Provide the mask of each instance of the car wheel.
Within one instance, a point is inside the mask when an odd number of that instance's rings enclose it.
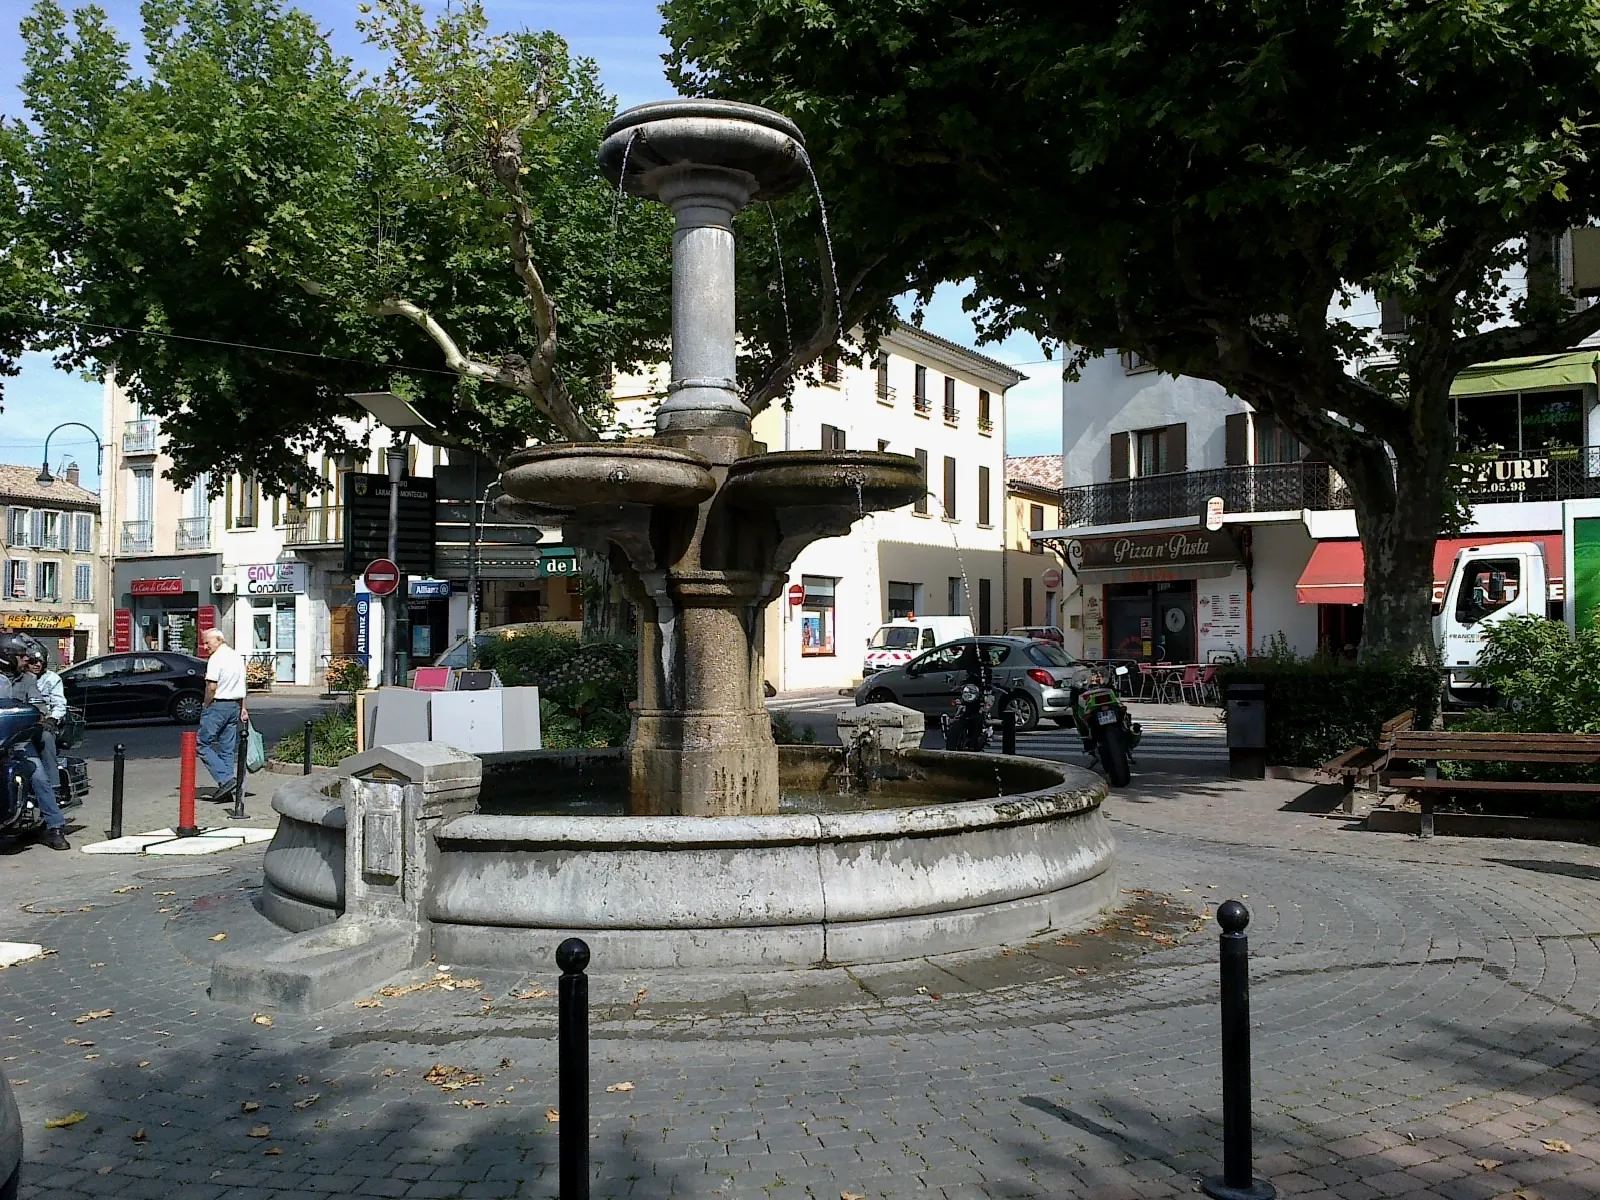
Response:
[[[203,708],[202,698],[192,693],[184,693],[174,698],[170,706],[170,714],[173,720],[182,724],[193,724],[199,722]]]
[[[869,692],[867,699],[867,703],[896,703],[896,699],[893,693],[887,689],[879,688]]]
[[[1030,732],[1036,729],[1040,720],[1039,709],[1030,696],[1024,692],[1012,692],[1004,702],[1004,707],[1014,714],[1015,727],[1018,732]]]
[[[21,1164],[19,1163],[9,1178],[0,1188],[0,1200],[17,1200],[20,1189]]]

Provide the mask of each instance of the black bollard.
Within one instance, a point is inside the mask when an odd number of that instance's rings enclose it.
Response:
[[[558,1030],[559,1200],[589,1200],[589,1079],[587,1011],[588,1003],[588,980],[584,973],[591,957],[588,945],[579,938],[567,938],[556,950],[556,962],[562,973],[558,987]]]
[[[114,749],[111,806],[111,824],[107,834],[110,839],[116,839],[123,836],[124,795],[125,777],[125,745],[118,743]]]
[[[307,720],[304,725],[303,774],[308,775],[312,774],[313,762],[314,726],[313,720]]]
[[[248,748],[248,737],[249,727],[248,722],[242,720],[239,725],[239,735],[236,750],[234,806],[230,815],[232,819],[244,819],[246,815],[245,809],[246,763]]]
[[[1205,1194],[1219,1200],[1270,1200],[1277,1195],[1274,1186],[1253,1176],[1249,1010],[1248,939],[1244,932],[1250,920],[1248,909],[1235,899],[1220,904],[1216,916],[1221,929],[1220,956],[1224,1146],[1222,1177],[1206,1177],[1202,1185]]]
[[[1010,705],[1003,705],[1001,715],[1002,754],[1015,756],[1016,752],[1016,713]]]

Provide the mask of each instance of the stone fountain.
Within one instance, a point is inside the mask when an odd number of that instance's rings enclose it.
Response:
[[[751,437],[751,416],[737,385],[734,215],[749,202],[777,197],[808,178],[800,131],[785,118],[758,107],[724,101],[678,100],[632,108],[611,123],[599,155],[602,171],[630,193],[667,203],[674,212],[671,380],[653,437],[632,442],[545,446],[512,456],[502,476],[508,495],[559,512],[566,539],[605,554],[640,616],[639,707],[629,746],[631,812],[637,815],[744,815],[777,813],[779,790],[777,753],[763,701],[763,613],[785,585],[791,562],[813,540],[844,534],[864,514],[908,505],[926,491],[919,465],[910,456],[865,452],[768,452]]]
[[[763,620],[798,552],[816,539],[844,534],[864,514],[911,504],[925,489],[916,460],[883,452],[768,452],[751,437],[750,414],[736,386],[733,217],[744,204],[785,193],[809,175],[803,142],[793,123],[765,109],[719,101],[677,100],[630,109],[610,125],[600,166],[620,186],[674,210],[672,381],[652,438],[542,447],[515,454],[502,475],[517,508],[562,525],[566,538],[604,553],[640,614],[639,705],[626,750],[472,756],[438,742],[378,747],[343,761],[333,778],[293,779],[272,798],[280,823],[266,855],[261,911],[298,935],[269,950],[223,955],[213,968],[213,997],[311,1010],[369,989],[388,975],[427,960],[528,967],[571,933],[591,941],[597,969],[795,969],[977,950],[1085,925],[1115,900],[1114,841],[1100,807],[1105,785],[1088,771],[1039,760],[901,748],[864,783],[841,747],[776,747],[763,701]]]

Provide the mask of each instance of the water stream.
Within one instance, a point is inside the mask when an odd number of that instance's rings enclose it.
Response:
[[[771,203],[766,201],[765,207],[769,220],[775,251],[781,306],[784,321],[785,343],[785,354],[793,349],[792,330],[788,300],[783,253],[777,222]]]
[[[943,519],[944,504],[942,499],[930,490],[924,493],[938,504],[941,519],[949,530],[956,555],[964,593],[964,614],[970,619],[973,615],[972,591],[970,578],[956,534],[954,522]]]
[[[833,246],[825,202],[816,173],[807,153],[802,150],[800,154],[800,160],[805,167],[812,183],[814,194],[818,203],[820,220],[827,253],[828,280],[834,296],[837,322],[841,338],[845,332],[845,320],[838,280]]]

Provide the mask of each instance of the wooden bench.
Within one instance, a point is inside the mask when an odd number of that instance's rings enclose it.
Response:
[[[1506,781],[1439,779],[1439,762],[1504,762],[1574,766],[1600,766],[1600,735],[1534,734],[1443,730],[1396,733],[1388,758],[1389,763],[1404,762],[1422,765],[1424,773],[1421,777],[1384,770],[1382,783],[1402,790],[1421,807],[1419,835],[1431,838],[1434,828],[1434,806],[1442,798],[1471,795],[1534,796],[1557,794],[1600,796],[1600,783],[1577,783],[1546,781]]]
[[[1412,730],[1415,717],[1415,710],[1407,710],[1383,723],[1374,745],[1358,745],[1318,767],[1318,771],[1331,781],[1341,782],[1344,788],[1343,812],[1353,813],[1356,788],[1362,783],[1372,780],[1387,766],[1390,750],[1397,735]]]

